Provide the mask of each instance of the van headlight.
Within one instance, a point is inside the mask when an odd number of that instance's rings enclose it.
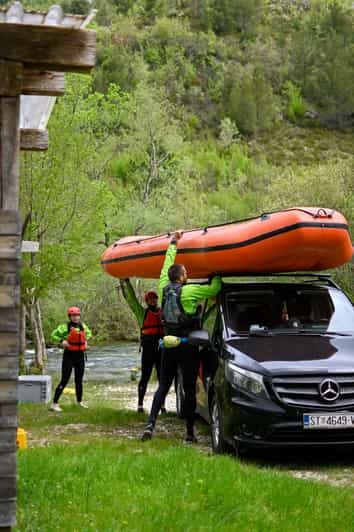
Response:
[[[225,371],[227,380],[234,386],[242,389],[259,397],[270,398],[264,384],[263,376],[257,373],[247,370],[241,368],[229,362],[226,365]]]

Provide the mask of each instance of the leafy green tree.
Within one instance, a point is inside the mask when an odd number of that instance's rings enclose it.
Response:
[[[97,245],[104,235],[107,212],[114,202],[111,192],[102,178],[105,168],[111,159],[112,147],[108,137],[119,130],[120,112],[126,100],[113,85],[106,96],[91,92],[90,80],[72,77],[68,85],[66,95],[57,104],[49,126],[51,143],[48,152],[43,154],[27,153],[22,160],[21,205],[24,221],[24,239],[39,241],[40,253],[24,256],[22,270],[22,298],[32,322],[34,336],[41,339],[39,312],[39,299],[57,287],[64,284],[70,285],[73,278],[97,266]],[[42,365],[40,343],[36,342],[38,365]]]
[[[262,18],[265,7],[265,3],[264,0],[215,0],[214,4],[215,22],[215,29],[217,33],[232,33],[238,31],[243,33],[246,35],[251,35],[256,33],[259,24]]]
[[[254,134],[258,131],[265,131],[271,128],[278,116],[278,103],[270,85],[266,81],[262,71],[258,69],[254,70],[241,67],[240,77],[233,86],[229,95],[229,103],[227,113],[237,126],[241,132],[249,134]]]

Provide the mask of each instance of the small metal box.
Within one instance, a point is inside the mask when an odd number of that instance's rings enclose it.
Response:
[[[47,375],[20,375],[18,383],[18,398],[19,402],[46,403],[50,401],[51,397],[52,380],[51,376]]]

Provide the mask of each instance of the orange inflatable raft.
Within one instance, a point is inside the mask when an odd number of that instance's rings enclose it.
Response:
[[[213,274],[230,275],[309,271],[320,271],[339,266],[352,259],[353,249],[346,220],[341,213],[327,208],[292,208],[286,210],[263,214],[259,217],[238,222],[184,231],[179,243],[176,262],[184,264],[187,269],[189,278],[205,278]],[[165,253],[170,241],[170,233],[153,236],[138,236],[122,238],[110,246],[103,254],[101,262],[103,269],[110,275],[120,278],[132,277],[151,278],[159,277]]]

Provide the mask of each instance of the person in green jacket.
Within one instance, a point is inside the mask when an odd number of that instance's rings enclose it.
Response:
[[[218,276],[214,276],[209,284],[201,284],[193,283],[187,284],[187,270],[182,264],[174,264],[177,252],[177,244],[183,234],[176,232],[173,236],[166,253],[159,283],[159,295],[162,299],[162,316],[164,327],[164,334],[168,336],[172,335],[182,340],[187,340],[189,332],[199,327],[199,305],[200,301],[217,295],[222,288],[222,279]],[[196,403],[196,380],[200,362],[199,351],[197,347],[181,341],[178,346],[164,349],[162,355],[159,389],[155,393],[147,425],[142,436],[143,441],[151,439],[159,410],[169,390],[176,372],[177,366],[181,366],[185,397],[186,443],[193,443],[197,441],[194,432],[194,423]]]
[[[83,389],[82,384],[85,366],[85,351],[87,348],[87,341],[92,337],[92,333],[86,324],[81,322],[81,312],[79,307],[70,307],[67,311],[69,322],[59,325],[51,334],[52,341],[59,344],[64,348],[62,364],[62,373],[60,382],[55,391],[51,410],[58,412],[63,411],[59,405],[59,399],[70,378],[73,369],[74,367],[76,399],[79,405],[84,408],[88,406],[82,401]]]
[[[120,280],[120,284],[122,291],[124,297],[135,316],[140,330],[141,349],[142,353],[141,362],[141,377],[138,384],[138,403],[137,412],[144,412],[143,405],[145,395],[150,378],[154,367],[155,367],[158,380],[160,376],[161,351],[158,345],[163,333],[161,318],[161,312],[158,306],[158,296],[156,292],[152,290],[145,293],[144,299],[147,306],[145,308],[138,300],[129,279]],[[161,413],[165,413],[166,409],[163,403],[161,407]]]

